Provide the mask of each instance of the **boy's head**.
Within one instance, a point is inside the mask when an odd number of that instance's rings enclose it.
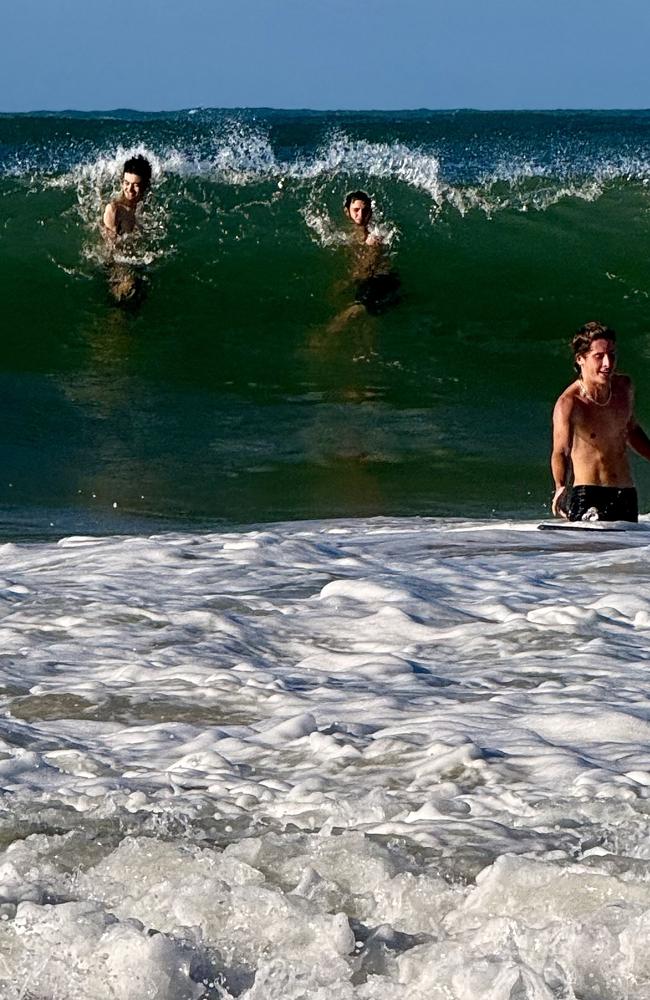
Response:
[[[594,321],[587,323],[578,330],[574,336],[571,343],[574,359],[574,369],[579,375],[582,368],[577,358],[582,358],[588,354],[594,341],[603,340],[608,342],[613,345],[616,343],[616,334],[614,330],[601,323]]]
[[[365,192],[361,190],[357,190],[347,194],[344,204],[344,210],[347,215],[354,224],[360,226],[364,226],[368,224],[372,215],[372,202],[370,196]]]
[[[145,157],[138,155],[127,160],[124,165],[122,179],[122,194],[126,201],[136,203],[144,197],[151,183],[152,169],[151,165]]]

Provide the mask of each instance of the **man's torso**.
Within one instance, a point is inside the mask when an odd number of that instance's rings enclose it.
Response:
[[[134,231],[136,223],[135,210],[128,206],[123,204],[119,201],[115,201],[115,218],[116,232],[118,236],[130,234]]]
[[[613,375],[611,382],[611,397],[605,405],[599,405],[587,396],[579,379],[566,390],[572,401],[571,419],[572,429],[571,461],[573,468],[574,485],[629,487],[633,485],[627,453],[628,427],[631,416],[631,386],[629,378],[623,375]]]

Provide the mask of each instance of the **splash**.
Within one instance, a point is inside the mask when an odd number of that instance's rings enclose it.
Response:
[[[3,175],[27,179],[34,187],[76,189],[81,217],[91,226],[113,191],[126,157],[141,154],[152,162],[154,186],[174,183],[174,199],[190,199],[192,181],[236,189],[269,184],[276,199],[295,189],[308,204],[301,214],[320,243],[333,246],[340,242],[330,208],[325,212],[323,202],[340,201],[345,189],[354,184],[376,189],[378,200],[387,200],[387,190],[426,196],[433,222],[449,209],[463,216],[478,211],[490,216],[502,211],[543,211],[568,198],[592,203],[611,187],[622,184],[647,185],[650,178],[650,146],[611,142],[600,148],[594,141],[576,140],[570,135],[525,140],[502,131],[492,138],[473,139],[461,146],[451,137],[406,141],[391,134],[395,126],[387,119],[382,137],[374,141],[337,126],[309,148],[277,142],[271,122],[232,115],[215,120],[196,110],[172,121],[165,130],[166,138],[162,143],[150,124],[148,141],[114,143],[109,150],[68,141],[6,152],[0,170]]]

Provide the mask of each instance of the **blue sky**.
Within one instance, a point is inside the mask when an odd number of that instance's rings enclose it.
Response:
[[[645,0],[433,0],[177,0],[106,0],[20,0],[3,11],[0,71],[0,111],[76,108],[82,110],[128,107],[144,110],[252,106],[328,108],[646,108],[650,106],[650,77],[647,52],[650,39],[650,4]]]

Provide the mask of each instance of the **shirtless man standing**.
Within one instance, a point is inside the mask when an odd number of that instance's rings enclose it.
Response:
[[[121,236],[132,233],[136,225],[136,208],[144,199],[151,183],[152,168],[148,160],[142,156],[136,156],[126,161],[124,165],[121,186],[121,194],[115,199],[108,203],[103,214],[103,225],[105,234],[111,239],[116,239]]]
[[[573,339],[574,366],[579,376],[557,400],[553,414],[553,443],[551,466],[555,489],[552,505],[552,514],[572,520],[638,521],[637,493],[633,483],[627,452],[629,447],[650,461],[650,440],[638,423],[634,414],[634,390],[629,376],[616,373],[616,336],[614,331],[595,321],[581,327]],[[568,488],[571,469],[574,483]]]

